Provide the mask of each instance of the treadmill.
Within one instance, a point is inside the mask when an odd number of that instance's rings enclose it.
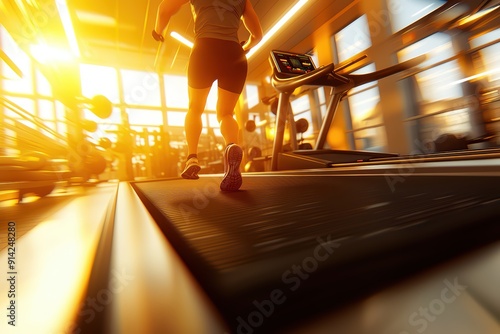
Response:
[[[276,50],[271,50],[270,55],[270,62],[273,72],[271,83],[278,93],[278,103],[276,123],[276,133],[273,147],[271,167],[273,171],[332,167],[334,164],[345,163],[366,162],[384,158],[396,158],[399,154],[365,151],[324,149],[326,139],[337,109],[341,101],[352,88],[410,69],[424,61],[426,56],[421,56],[400,64],[368,74],[339,74],[340,71],[366,58],[366,56],[362,56],[337,68],[332,64],[316,67],[311,56],[307,54],[299,54]],[[303,86],[322,86],[331,87],[332,91],[326,114],[317,140],[313,150],[299,150],[297,144],[295,123],[291,109],[290,98],[295,89]],[[292,151],[285,151],[282,147],[287,120],[289,124]]]
[[[477,165],[467,171],[463,165],[458,173],[453,167],[416,165],[406,174],[397,174],[395,169],[391,172],[336,168],[244,174],[243,186],[238,192],[227,193],[217,190],[223,175],[201,175],[197,181],[179,179],[133,182],[132,187],[153,219],[217,308],[230,333],[274,333],[286,330],[296,322],[345,305],[425,269],[492,240],[500,240],[499,210],[500,164],[498,157],[491,164]]]

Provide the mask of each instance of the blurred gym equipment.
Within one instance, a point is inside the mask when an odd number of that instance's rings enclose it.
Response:
[[[113,109],[112,103],[108,98],[103,95],[96,95],[90,99],[82,97],[77,99],[80,103],[80,107],[87,107],[90,111],[101,119],[105,119],[111,116]]]
[[[0,96],[0,105],[10,112],[12,116],[4,115],[1,121],[3,131],[0,132],[0,139],[3,144],[3,152],[7,152],[7,155],[0,156],[0,168],[3,172],[0,178],[1,185],[0,190],[17,190],[19,202],[28,194],[34,194],[41,197],[48,195],[58,184],[67,185],[76,180],[80,183],[85,183],[92,178],[97,178],[106,168],[108,163],[100,147],[86,139],[74,143],[67,134],[62,134],[48,126],[43,121],[8,98]],[[103,96],[97,96],[87,101],[89,107],[100,118],[109,117],[111,110],[111,104],[108,99]],[[84,131],[93,132],[97,131],[97,122],[83,119],[79,122],[74,122],[67,116],[64,120],[67,127],[72,127],[75,132],[80,133]]]

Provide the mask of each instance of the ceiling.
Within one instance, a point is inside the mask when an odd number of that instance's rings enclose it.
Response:
[[[116,66],[124,68],[159,71],[173,73],[185,73],[190,49],[168,35],[171,31],[175,31],[193,41],[193,22],[189,5],[184,5],[172,19],[168,26],[167,37],[159,51],[159,43],[152,39],[151,34],[156,18],[156,11],[161,0],[67,0],[68,5],[81,55],[80,62]],[[249,80],[260,81],[265,73],[269,71],[268,54],[270,49],[292,50],[300,43],[311,37],[313,32],[349,4],[359,0],[309,0],[305,7],[271,40],[249,60]],[[54,0],[1,0],[0,4],[2,11],[2,24],[9,25],[8,29],[23,43],[33,43],[35,39],[42,39],[51,44],[68,44],[66,39]],[[295,4],[297,0],[251,0],[258,15],[265,33],[278,21],[281,16]],[[245,40],[247,35],[243,27],[239,30],[241,40]],[[155,58],[159,55],[159,66],[155,66]],[[303,52],[309,50],[293,50]]]
[[[90,62],[115,64],[119,62],[121,66],[142,69],[152,69],[175,73],[185,73],[187,65],[190,49],[168,35],[172,31],[176,31],[191,41],[194,40],[193,21],[189,5],[184,5],[171,20],[167,29],[167,38],[159,51],[159,44],[150,37],[155,22],[157,8],[161,0],[140,1],[134,0],[97,1],[93,0],[75,0],[70,2],[71,9],[74,19],[76,33],[82,50],[83,60]],[[282,33],[271,41],[257,54],[250,59],[249,80],[261,80],[262,64],[267,71],[269,67],[267,56],[271,47],[277,49],[291,49],[311,35],[313,31],[329,20],[345,6],[354,1],[348,0],[310,0],[293,21],[285,27],[287,33]],[[278,20],[281,16],[295,4],[297,0],[251,0],[260,20],[265,34]],[[248,35],[242,26],[240,32],[240,39],[245,40]],[[102,18],[96,20],[91,17],[89,13],[93,15],[97,14]],[[299,15],[305,11],[308,15]],[[154,63],[157,56],[158,62]]]
[[[193,21],[189,6],[185,5],[172,18],[167,30],[167,38],[159,51],[159,44],[150,36],[156,19],[156,11],[161,0],[66,0],[72,20],[81,55],[80,62],[86,63],[115,66],[123,68],[179,74],[185,75],[190,49],[168,35],[171,31],[175,31],[193,41]],[[359,0],[309,0],[296,16],[255,54],[249,61],[249,81],[260,82],[270,71],[268,56],[270,49],[290,50],[296,52],[306,52],[315,47],[314,32],[324,24],[338,18],[344,8],[363,2]],[[43,39],[48,44],[58,44],[68,46],[60,18],[54,0],[0,0],[0,19],[21,46],[27,46]],[[278,21],[280,17],[294,5],[297,0],[251,0],[258,15],[265,34]],[[451,0],[447,2],[467,2],[477,5],[499,1],[472,0],[459,1]],[[240,31],[240,40],[245,40],[248,36],[242,27]],[[159,66],[155,66],[155,57],[159,59]],[[54,66],[59,67],[64,65],[57,62]]]

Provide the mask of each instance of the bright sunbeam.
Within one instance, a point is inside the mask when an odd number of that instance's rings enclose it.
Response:
[[[45,44],[38,44],[30,46],[30,52],[33,57],[37,59],[40,63],[45,64],[52,62],[68,62],[73,60],[74,58],[73,54],[66,49],[49,46]]]

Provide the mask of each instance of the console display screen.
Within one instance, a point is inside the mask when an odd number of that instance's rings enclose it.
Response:
[[[315,66],[310,56],[305,54],[295,54],[277,51],[273,51],[272,55],[275,65],[280,73],[295,74],[302,74],[310,72],[314,70]]]

